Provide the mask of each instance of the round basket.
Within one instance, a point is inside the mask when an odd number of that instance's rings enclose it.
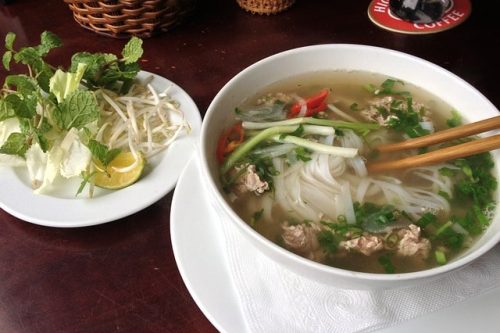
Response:
[[[290,7],[296,0],[237,0],[237,2],[241,8],[245,9],[245,10],[255,14],[265,14],[269,15],[278,13]]]
[[[110,36],[116,38],[128,38],[132,36],[147,38],[152,36],[161,32],[167,31],[178,24],[190,13],[195,9],[197,0],[109,0],[105,1],[85,0],[64,0],[69,6],[73,14],[74,19],[83,27],[102,35]]]

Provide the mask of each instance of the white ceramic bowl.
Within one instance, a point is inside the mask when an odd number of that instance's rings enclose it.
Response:
[[[263,237],[246,224],[231,208],[226,202],[221,192],[215,151],[218,137],[225,127],[234,122],[234,110],[245,98],[272,83],[301,74],[327,70],[355,70],[379,73],[411,83],[435,94],[460,112],[465,121],[470,122],[498,115],[498,110],[487,99],[468,83],[444,69],[425,60],[400,52],[376,47],[344,44],[332,44],[306,47],[291,50],[271,56],[256,63],[245,69],[228,82],[220,91],[210,105],[204,119],[201,134],[201,168],[209,191],[213,196],[222,215],[237,226],[238,230],[261,252],[290,270],[316,281],[340,287],[355,289],[365,289],[392,288],[410,285],[432,279],[462,267],[489,250],[500,241],[500,217],[497,211],[490,227],[473,246],[456,259],[443,266],[419,272],[399,274],[376,274],[355,272],[331,267],[314,262],[289,252]],[[494,151],[494,157],[497,163],[495,174],[499,176],[500,153]]]

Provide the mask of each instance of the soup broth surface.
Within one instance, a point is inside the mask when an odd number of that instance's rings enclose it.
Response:
[[[459,120],[451,106],[425,90],[378,74],[352,71],[330,71],[297,76],[271,85],[249,97],[237,107],[237,116],[253,117],[253,110],[260,114],[264,107],[281,108],[286,115],[278,121],[287,121],[294,107],[308,113],[319,92],[328,91],[323,103],[328,107],[314,114],[312,118],[355,123],[380,124],[379,128],[364,132],[335,126],[335,134],[331,136],[299,134],[311,142],[346,148],[356,148],[359,154],[353,158],[345,158],[293,146],[287,153],[272,152],[260,154],[259,150],[279,150],[277,142],[288,148],[285,134],[263,141],[254,147],[246,159],[239,161],[232,169],[222,176],[223,182],[236,183],[227,187],[228,201],[237,214],[263,236],[297,254],[328,265],[350,270],[375,273],[402,273],[422,270],[444,264],[457,256],[475,240],[487,226],[492,208],[492,195],[496,185],[486,189],[485,199],[479,202],[472,192],[465,195],[456,186],[464,186],[475,176],[467,173],[477,165],[484,167],[481,173],[489,174],[491,158],[489,154],[430,167],[393,171],[380,174],[367,174],[365,165],[373,161],[401,158],[425,152],[425,150],[379,155],[374,148],[379,144],[404,141],[413,135],[417,136],[445,129]],[[242,178],[248,179],[246,171],[253,161],[259,180],[267,179],[265,190],[242,191]],[[245,128],[245,139],[242,145],[259,133]],[[405,127],[400,123],[410,122],[409,115],[419,118],[415,125]]]

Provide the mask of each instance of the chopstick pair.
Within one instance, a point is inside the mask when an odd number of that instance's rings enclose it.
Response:
[[[367,163],[367,169],[369,173],[378,173],[386,171],[431,165],[496,149],[500,148],[500,134],[436,150],[431,152],[396,160],[373,162]],[[465,137],[500,128],[500,116],[491,118],[457,127],[448,129],[421,137],[393,144],[379,145],[375,149],[380,153],[394,152],[409,149],[420,148],[451,140]]]

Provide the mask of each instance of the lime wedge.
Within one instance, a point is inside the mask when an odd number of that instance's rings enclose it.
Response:
[[[128,186],[136,182],[140,177],[144,169],[145,160],[139,153],[137,163],[135,156],[130,152],[122,152],[115,157],[108,165],[106,171],[98,165],[99,170],[96,174],[94,180],[95,185],[102,188],[111,189],[120,189]]]

